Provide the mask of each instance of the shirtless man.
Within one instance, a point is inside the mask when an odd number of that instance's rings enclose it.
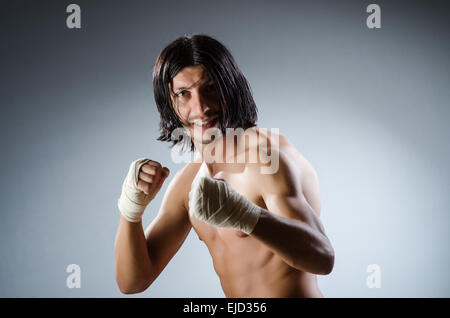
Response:
[[[164,49],[156,61],[153,76],[155,99],[161,118],[161,140],[179,143],[178,139],[171,139],[171,131],[182,128],[191,139],[188,147],[198,152],[198,159],[189,163],[174,176],[167,189],[158,214],[144,232],[141,218],[145,208],[156,195],[170,171],[157,162],[145,158],[134,161],[124,182],[118,203],[121,217],[115,244],[116,278],[120,291],[126,294],[143,292],[152,284],[181,246],[192,228],[207,246],[226,297],[324,297],[317,285],[316,275],[328,275],[334,266],[334,251],[319,218],[321,206],[317,174],[311,165],[284,136],[256,127],[256,107],[247,83],[228,50],[216,40],[204,35],[193,35],[177,39]],[[260,148],[261,144],[245,143],[244,149],[238,147],[243,139],[231,144],[225,135],[213,140],[209,133],[213,129],[223,132],[230,127],[243,129],[267,140],[272,153],[279,156],[279,167],[270,173],[260,173],[268,164],[259,160],[252,162],[248,160],[250,153]],[[211,162],[209,146],[220,141],[223,152]],[[246,153],[244,162],[233,161],[239,154],[239,149]]]

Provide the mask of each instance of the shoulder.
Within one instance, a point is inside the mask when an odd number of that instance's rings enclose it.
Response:
[[[177,183],[181,183],[187,181],[192,181],[195,176],[197,173],[201,165],[201,162],[196,162],[192,161],[192,162],[187,163],[184,167],[179,170],[174,177],[174,181]]]
[[[299,150],[284,136],[259,129],[261,135],[267,136],[269,140],[270,150],[265,162],[259,162],[250,168],[252,179],[256,180],[261,186],[261,191],[264,196],[274,195],[291,197],[294,196],[304,196],[317,213],[320,213],[320,201],[318,177],[317,173],[313,166]]]
[[[165,201],[182,205],[185,209],[187,206],[187,200],[190,189],[190,186],[202,163],[192,162],[188,162],[184,167],[177,171],[173,178],[171,179],[165,194]]]

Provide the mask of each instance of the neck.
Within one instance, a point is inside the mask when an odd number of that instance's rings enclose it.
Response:
[[[248,136],[249,145],[253,145],[256,150],[257,136],[253,130],[246,131],[248,133],[236,132],[225,135],[216,135],[213,141],[209,143],[203,143],[199,142],[194,139],[193,140],[195,148],[198,152],[199,156],[198,160],[208,163],[231,163],[236,162],[236,157],[244,155],[248,146],[246,140]]]
[[[227,155],[231,153],[231,149],[227,149],[227,143],[226,138],[221,137],[209,143],[202,143],[194,141],[194,145],[200,156],[202,162],[213,163],[218,163],[226,161]]]

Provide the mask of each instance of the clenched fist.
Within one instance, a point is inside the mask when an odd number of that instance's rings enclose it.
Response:
[[[145,208],[156,195],[159,191],[164,181],[169,176],[169,169],[166,167],[162,167],[160,163],[144,158],[133,161],[131,164],[127,175],[123,183],[121,196],[118,200],[118,207],[121,213],[128,221],[136,223],[141,221]]]
[[[191,189],[189,193],[189,214],[194,218],[213,226],[229,228],[234,228],[248,235],[252,232],[258,221],[261,213],[261,208],[234,190],[223,180],[214,179],[210,177],[207,166],[203,163],[198,172],[191,185]]]

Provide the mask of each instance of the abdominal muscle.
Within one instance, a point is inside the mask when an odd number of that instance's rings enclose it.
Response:
[[[268,298],[289,297],[324,297],[318,288],[315,275],[297,270],[287,265],[284,261],[256,239],[241,232],[233,229],[217,228],[208,225],[197,220],[191,219],[194,229],[207,246],[212,257],[215,270],[218,275],[226,297],[237,297],[241,298],[254,297]]]

